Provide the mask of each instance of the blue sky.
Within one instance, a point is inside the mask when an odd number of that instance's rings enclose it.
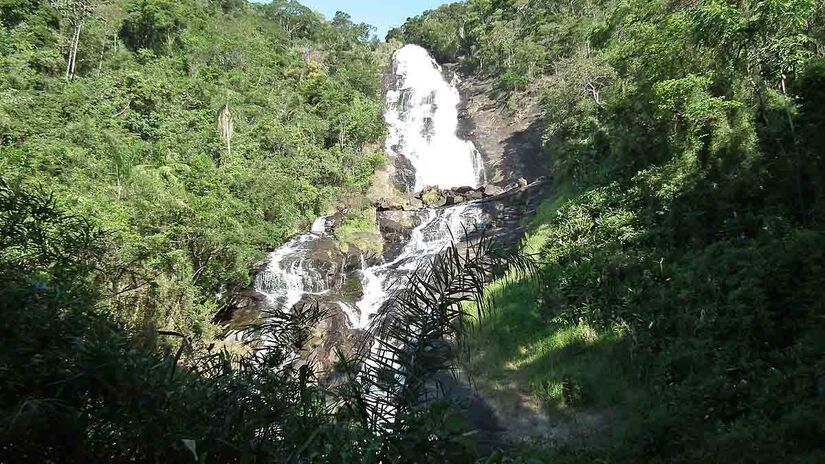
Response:
[[[299,0],[299,2],[323,14],[327,19],[331,19],[337,11],[343,11],[351,15],[354,22],[364,22],[370,24],[378,29],[376,33],[379,38],[383,40],[388,30],[393,27],[401,25],[409,17],[417,15],[426,10],[432,9],[447,2],[443,0]],[[268,0],[257,0],[262,3],[268,3]]]

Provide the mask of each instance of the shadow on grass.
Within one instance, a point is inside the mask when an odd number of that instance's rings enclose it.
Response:
[[[481,394],[487,398],[511,433],[511,438],[540,438],[562,443],[583,440],[589,443],[607,436],[623,413],[626,405],[639,393],[631,380],[630,352],[625,334],[620,328],[600,332],[586,325],[572,325],[553,320],[542,307],[536,282],[530,279],[506,279],[494,283],[488,290],[491,313],[484,316],[467,337],[466,346],[468,353],[465,368]]]

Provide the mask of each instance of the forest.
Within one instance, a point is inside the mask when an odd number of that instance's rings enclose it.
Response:
[[[369,185],[373,167],[383,161],[376,142],[384,133],[380,112],[378,69],[366,25],[353,23],[344,13],[328,22],[293,1],[251,6],[243,1],[183,1],[43,2],[35,0],[4,2],[2,37],[2,156],[0,168],[8,185],[30,190],[45,189],[63,207],[106,230],[106,257],[100,260],[97,287],[105,293],[108,308],[129,330],[141,330],[151,325],[209,340],[211,319],[221,303],[215,296],[249,279],[249,265],[267,247],[281,243],[348,192],[360,192]],[[218,113],[228,115],[228,132],[216,128]]]
[[[472,0],[449,4],[409,19],[380,42],[370,27],[341,12],[328,19],[293,0],[253,3],[242,0],[0,0],[0,463],[162,462],[439,463],[824,462],[825,458],[825,128],[825,4],[816,0]],[[409,298],[423,304],[400,315],[435,328],[428,341],[410,340],[426,356],[371,379],[362,372],[364,360],[340,359],[337,385],[331,386],[305,366],[291,366],[291,350],[301,347],[323,315],[311,307],[267,320],[276,347],[254,354],[226,342],[218,317],[236,289],[250,286],[255,262],[323,215],[362,204],[376,169],[385,165],[382,75],[400,43],[421,44],[441,63],[455,63],[462,74],[490,81],[500,112],[513,115],[527,103],[540,107],[541,156],[547,159],[553,193],[533,219],[518,255],[501,256],[481,242],[474,258],[449,247],[427,274],[410,279]],[[603,414],[608,425],[586,440],[555,444],[529,440],[488,451],[478,446],[468,422],[445,401],[419,402],[427,377],[445,369],[452,350],[431,350],[446,338],[474,355],[461,367],[479,377],[479,389],[518,383],[554,414]],[[371,404],[368,385],[385,385],[409,374],[386,404]],[[382,406],[396,412],[388,422],[371,413]],[[478,282],[497,277],[486,289]]]
[[[535,393],[559,410],[603,409],[618,411],[619,423],[590,444],[549,451],[527,445],[520,456],[538,462],[815,462],[823,460],[823,361],[823,267],[825,178],[823,124],[825,118],[825,8],[821,2],[802,0],[730,1],[470,0],[441,7],[409,20],[389,37],[426,46],[443,62],[459,62],[466,72],[492,79],[500,106],[513,112],[531,100],[541,105],[542,153],[549,159],[555,194],[535,221],[525,246],[542,260],[542,281],[503,282],[491,290],[502,308],[473,343],[497,347],[478,363],[517,362]]]

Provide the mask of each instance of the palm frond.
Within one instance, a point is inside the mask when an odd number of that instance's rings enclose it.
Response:
[[[396,430],[404,425],[398,420],[413,409],[443,394],[444,386],[439,383],[437,374],[455,370],[461,338],[467,331],[468,320],[477,314],[484,315],[491,309],[484,297],[485,284],[509,271],[518,274],[534,274],[538,267],[532,256],[515,253],[500,245],[492,238],[483,235],[469,243],[459,243],[455,241],[408,276],[406,284],[391,294],[372,321],[358,353],[362,353],[361,358],[352,364],[360,367],[357,390],[363,396],[357,400],[366,409],[369,427],[376,431],[390,426]],[[467,302],[475,303],[475,309],[471,309]],[[466,237],[472,235],[465,230]]]

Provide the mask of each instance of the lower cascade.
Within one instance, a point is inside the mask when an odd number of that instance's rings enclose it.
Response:
[[[387,297],[396,286],[402,284],[404,275],[426,264],[431,257],[442,250],[454,240],[462,239],[465,229],[483,227],[483,214],[480,208],[469,203],[441,210],[427,209],[421,212],[421,224],[412,230],[410,240],[403,248],[399,256],[391,261],[363,269],[361,274],[364,291],[364,297],[356,303],[357,314],[348,314],[355,327],[364,328],[369,324],[370,317],[378,310]]]

